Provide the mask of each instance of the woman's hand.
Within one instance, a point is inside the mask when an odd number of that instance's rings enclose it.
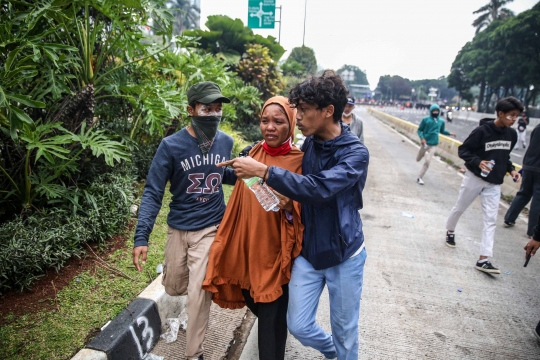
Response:
[[[287,197],[281,194],[274,190],[272,190],[277,197],[278,197],[280,202],[279,203],[277,206],[278,207],[281,209],[286,210],[291,213],[293,212],[293,201]]]

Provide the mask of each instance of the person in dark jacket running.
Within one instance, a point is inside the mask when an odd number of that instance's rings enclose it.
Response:
[[[524,157],[522,171],[522,182],[521,186],[505,216],[505,226],[510,227],[514,226],[516,220],[520,213],[530,200],[531,202],[529,213],[527,235],[532,237],[536,219],[540,214],[540,123],[532,130],[529,147]]]
[[[533,234],[529,241],[524,248],[526,252],[525,257],[526,260],[529,256],[534,256],[540,247],[540,215],[537,219]],[[538,340],[540,340],[540,321],[534,330],[534,333]]]
[[[365,259],[364,238],[359,210],[363,207],[362,192],[366,182],[369,154],[367,149],[346,125],[339,124],[347,99],[347,91],[340,77],[328,69],[319,77],[313,77],[299,84],[291,90],[288,101],[297,108],[297,126],[306,138],[302,148],[305,153],[302,165],[302,175],[274,166],[269,167],[250,158],[238,158],[224,164],[234,166],[237,177],[246,178],[258,176],[277,192],[302,204],[302,221],[305,227],[302,251],[294,262],[289,289],[289,304],[287,320],[289,330],[303,345],[315,348],[327,357],[342,360],[358,360],[358,325]],[[325,283],[330,295],[330,318],[332,335],[325,332],[316,322],[316,312]]]
[[[481,195],[483,219],[484,221],[480,254],[479,259],[476,264],[476,269],[487,273],[500,274],[500,270],[494,267],[488,260],[492,255],[496,222],[500,198],[500,187],[507,172],[511,174],[515,181],[519,181],[521,176],[515,169],[510,159],[510,154],[517,141],[516,131],[511,127],[523,109],[521,102],[513,96],[499,100],[496,106],[497,120],[482,119],[479,126],[474,129],[458,150],[459,157],[464,160],[467,170],[464,177],[456,204],[451,211],[446,224],[447,231],[446,240],[446,246],[455,247],[455,228],[460,217],[477,196]]]

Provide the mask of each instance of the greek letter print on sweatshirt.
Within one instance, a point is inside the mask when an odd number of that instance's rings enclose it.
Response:
[[[162,140],[154,158],[147,178],[139,212],[138,222],[135,234],[135,246],[148,246],[148,238],[153,228],[156,217],[161,207],[163,195],[167,182],[170,182],[170,191],[172,195],[172,199],[167,220],[168,225],[179,230],[195,231],[220,223],[224,214],[225,204],[221,183],[234,184],[236,178],[230,169],[217,168],[216,164],[230,159],[234,139],[219,130],[208,154],[203,155],[195,138],[190,135],[186,128]]]
[[[475,128],[464,142],[458,149],[459,157],[465,161],[465,166],[478,177],[488,182],[495,184],[502,184],[504,180],[504,176],[515,169],[510,158],[510,153],[514,147],[517,141],[517,133],[515,129],[507,127],[503,128],[498,128],[494,123],[494,119],[482,119],[479,126]],[[482,177],[479,165],[482,160],[495,161],[495,166],[486,178]]]

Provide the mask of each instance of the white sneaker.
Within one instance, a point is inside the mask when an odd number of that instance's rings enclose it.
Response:
[[[419,185],[424,185],[424,181],[420,178],[419,179],[418,177],[417,182]]]

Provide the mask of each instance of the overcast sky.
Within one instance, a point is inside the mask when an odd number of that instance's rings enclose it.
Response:
[[[307,15],[305,35],[305,45],[314,49],[318,64],[326,68],[338,69],[344,64],[355,65],[366,71],[371,88],[375,88],[380,75],[399,75],[413,80],[438,77],[449,74],[451,65],[461,47],[473,38],[475,30],[471,25],[476,16],[471,13],[486,4],[489,0],[371,0],[307,0]],[[281,36],[281,44],[287,50],[282,59],[286,59],[291,49],[302,45],[302,40],[304,21],[304,0],[276,0],[276,6],[283,5]],[[248,0],[201,0],[201,27],[207,29],[204,25],[209,15],[226,15],[233,18],[240,18],[247,26],[247,8]],[[532,7],[539,0],[516,0],[507,6],[517,14]],[[278,23],[275,29],[255,29],[254,32],[265,36],[270,35],[278,37]],[[278,10],[276,20],[280,15]]]

